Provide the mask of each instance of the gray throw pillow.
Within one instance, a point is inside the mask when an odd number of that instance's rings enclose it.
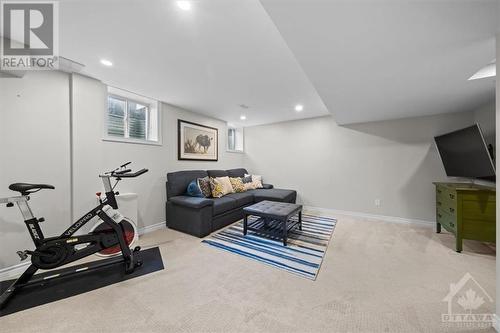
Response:
[[[242,181],[244,184],[247,183],[251,183],[252,181],[252,177],[253,176],[249,175],[245,177],[242,177]]]

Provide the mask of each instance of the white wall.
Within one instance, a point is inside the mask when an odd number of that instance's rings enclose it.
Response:
[[[23,78],[0,78],[0,141],[2,145],[0,160],[0,197],[9,196],[16,194],[6,188],[12,182],[44,182],[57,186],[55,191],[45,190],[34,195],[31,204],[37,216],[44,216],[47,220],[42,226],[47,236],[54,236],[70,225],[70,193],[73,193],[73,206],[75,218],[91,209],[96,204],[95,193],[103,189],[97,174],[111,169],[127,161],[133,161],[133,168],[148,168],[150,172],[136,179],[124,180],[117,189],[122,193],[133,192],[139,194],[139,227],[165,222],[165,184],[167,172],[186,169],[225,169],[243,166],[243,154],[226,152],[226,126],[224,122],[203,116],[166,104],[161,104],[163,139],[163,146],[156,146],[102,141],[106,100],[106,86],[99,81],[79,75],[70,75],[58,72],[28,72]],[[219,162],[177,161],[177,122],[178,118],[219,128]],[[0,206],[0,269],[16,264],[20,261],[15,252],[33,247],[18,209]],[[71,178],[70,159],[71,145],[73,153],[73,170]],[[70,139],[70,127],[72,131],[72,146]],[[74,186],[71,192],[71,180]]]
[[[8,185],[15,182],[49,183],[55,186],[56,190],[44,190],[31,196],[30,204],[36,216],[47,218],[42,225],[46,235],[52,235],[57,232],[62,232],[64,227],[68,225],[70,219],[69,208],[70,181],[69,168],[69,81],[67,75],[56,72],[30,72],[23,78],[0,78],[0,141],[2,146],[0,157],[0,197],[14,196],[19,194],[8,190]],[[18,250],[32,249],[33,245],[21,215],[17,207],[6,208],[3,204],[0,208],[0,269],[19,263],[19,257],[14,253]]]
[[[245,128],[246,166],[254,173],[263,175],[264,181],[280,187],[297,189],[299,201],[306,205],[335,209],[414,219],[433,221],[435,217],[435,196],[432,182],[446,179],[444,170],[433,142],[433,136],[471,125],[474,121],[473,112],[352,125],[344,127],[337,125],[332,117],[326,117]],[[381,206],[376,207],[374,199],[381,199]]]
[[[106,86],[99,81],[79,75],[73,75],[73,87],[74,179],[74,200],[75,214],[79,216],[91,208],[95,202],[94,193],[100,190],[102,186],[97,176],[100,172],[109,170],[127,161],[133,161],[132,168],[148,168],[149,172],[139,178],[122,181],[117,189],[122,193],[129,192],[139,193],[139,228],[165,221],[165,211],[164,206],[166,198],[165,186],[166,172],[191,169],[225,169],[243,166],[243,154],[226,152],[226,140],[227,130],[224,122],[196,114],[161,102],[163,146],[134,144],[102,141],[106,100]],[[181,119],[219,128],[219,162],[177,161],[177,119]]]

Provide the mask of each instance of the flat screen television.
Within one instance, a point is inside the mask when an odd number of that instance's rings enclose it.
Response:
[[[452,177],[478,178],[490,180],[495,180],[495,166],[485,141],[481,130],[478,124],[475,125],[449,133],[435,137],[435,142],[447,175],[447,176]]]

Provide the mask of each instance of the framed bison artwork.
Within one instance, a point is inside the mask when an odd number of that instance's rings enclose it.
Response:
[[[185,160],[218,161],[218,129],[178,119],[178,160]]]

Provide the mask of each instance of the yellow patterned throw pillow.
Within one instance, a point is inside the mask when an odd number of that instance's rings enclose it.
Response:
[[[212,197],[219,198],[223,196],[223,188],[221,184],[215,182],[215,178],[210,178],[210,185],[212,193]]]
[[[234,192],[233,188],[229,179],[229,177],[225,176],[227,177],[221,177],[211,178],[210,182],[212,191],[212,196],[216,198],[219,198],[223,196]]]
[[[230,180],[233,190],[237,193],[244,192],[246,191],[245,185],[243,183],[242,179],[238,177],[234,178],[231,177]]]

